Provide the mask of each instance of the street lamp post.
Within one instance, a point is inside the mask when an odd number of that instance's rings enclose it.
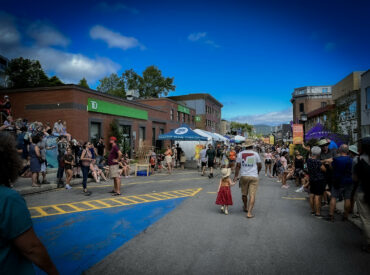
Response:
[[[301,113],[300,120],[303,125],[303,139],[305,142],[305,124],[308,118],[307,119],[307,114],[305,113]]]

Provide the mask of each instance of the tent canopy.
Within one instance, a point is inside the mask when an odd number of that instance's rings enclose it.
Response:
[[[201,136],[205,137],[207,140],[208,141],[212,142],[213,141],[213,137],[209,134],[200,129],[195,129],[194,132],[195,132]]]
[[[220,141],[227,142],[230,140],[225,137],[217,133],[212,133],[217,136],[222,140]]]
[[[206,141],[209,139],[193,131],[188,125],[184,124],[180,126],[180,127],[165,134],[159,135],[158,139],[161,140],[170,140],[189,141]]]
[[[344,143],[348,143],[348,136],[333,133],[327,129],[321,124],[317,123],[314,127],[309,130],[305,135],[305,140],[315,139],[326,138],[331,139],[329,140],[334,141],[337,146],[337,147]]]

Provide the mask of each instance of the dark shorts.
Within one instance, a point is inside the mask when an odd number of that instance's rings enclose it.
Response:
[[[311,193],[315,195],[320,195],[321,197],[325,191],[326,184],[325,181],[310,181],[310,193]]]
[[[155,165],[151,165],[151,168],[155,168]]]
[[[207,165],[207,162],[201,162],[201,166],[204,167],[208,166]]]
[[[339,188],[332,187],[331,192],[332,197],[336,198],[337,199],[343,198],[346,200],[351,199],[352,195],[353,188],[353,184],[351,184],[343,187],[339,187]]]
[[[269,165],[273,163],[272,162],[271,159],[266,159],[265,162],[265,164]]]
[[[208,161],[208,167],[211,168],[212,167],[213,169],[214,165],[214,161],[212,160],[213,161],[209,160]]]

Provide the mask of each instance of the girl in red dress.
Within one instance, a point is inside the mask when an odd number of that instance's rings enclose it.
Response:
[[[226,213],[224,214],[228,215],[228,207],[229,205],[233,205],[231,191],[230,186],[232,186],[236,184],[230,179],[231,169],[229,168],[222,168],[221,171],[222,177],[220,181],[216,203],[217,205],[221,205],[221,212]]]

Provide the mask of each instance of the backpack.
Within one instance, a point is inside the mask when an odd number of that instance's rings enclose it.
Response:
[[[363,159],[359,158],[357,163],[354,168],[354,171],[358,178],[360,182],[364,195],[365,202],[369,205],[370,205],[370,180],[369,182],[370,176],[370,165]]]

